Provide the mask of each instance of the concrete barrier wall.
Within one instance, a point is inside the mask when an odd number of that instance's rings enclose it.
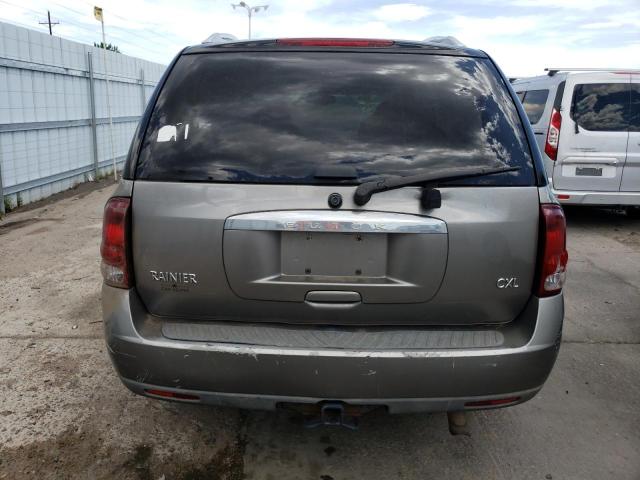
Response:
[[[18,205],[31,202],[72,187],[76,184],[112,172],[113,156],[121,168],[140,115],[166,66],[112,52],[9,24],[0,22],[0,214],[5,206],[12,208]],[[110,81],[110,100],[113,123],[114,157],[111,152],[107,106],[104,54]]]

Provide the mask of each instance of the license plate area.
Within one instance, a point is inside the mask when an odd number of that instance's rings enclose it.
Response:
[[[281,232],[281,266],[282,274],[288,276],[297,276],[310,275],[316,277],[355,277],[355,279],[369,277],[384,277],[387,273],[387,257],[388,235],[381,233],[326,233],[304,232]]]
[[[595,176],[602,177],[603,175],[603,168],[601,167],[576,167],[575,171],[575,175],[578,176]]]
[[[233,216],[226,219],[223,246],[223,256],[225,271],[230,287],[240,298],[275,301],[304,302],[308,292],[349,292],[358,294],[363,303],[414,303],[427,301],[436,294],[445,273],[448,251],[448,234],[445,222],[432,217],[386,212],[364,212],[301,210],[287,211],[255,212]]]

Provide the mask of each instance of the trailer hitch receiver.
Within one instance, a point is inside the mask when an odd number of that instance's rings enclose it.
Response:
[[[342,426],[354,430],[358,429],[358,416],[348,413],[343,403],[337,402],[326,402],[320,405],[320,409],[319,416],[310,417],[305,420],[305,426],[308,428],[313,428],[321,425],[332,426]]]

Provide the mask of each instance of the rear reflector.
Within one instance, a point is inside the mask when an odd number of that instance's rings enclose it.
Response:
[[[546,297],[557,294],[561,291],[565,281],[568,258],[568,253],[566,249],[566,222],[562,207],[556,204],[541,204],[540,229],[537,281],[537,296]]]
[[[359,39],[337,38],[285,38],[283,39],[278,39],[276,44],[287,46],[307,46],[330,47],[389,47],[394,45],[394,41],[390,40],[370,39]]]
[[[557,158],[558,149],[562,117],[559,111],[555,107],[552,111],[550,122],[547,134],[545,146],[545,153],[550,159],[555,161]]]
[[[478,407],[493,406],[497,406],[509,404],[519,401],[522,397],[506,397],[508,398],[495,399],[478,401],[466,402],[465,405],[467,407]]]
[[[127,246],[129,234],[130,198],[122,197],[115,197],[108,200],[104,212],[101,252],[102,261],[101,270],[105,283],[111,286],[121,288],[130,288],[131,277]]]
[[[570,199],[570,195],[564,194],[559,194],[558,193],[557,198],[561,200],[565,200]]]
[[[163,390],[157,389],[145,389],[145,393],[152,395],[161,397],[166,398],[185,400],[199,401],[200,397],[196,395],[179,393],[177,392]]]

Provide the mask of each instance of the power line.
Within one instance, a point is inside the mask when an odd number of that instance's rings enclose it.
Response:
[[[20,22],[13,19],[9,19],[4,17],[0,17],[0,21],[1,20],[8,23],[23,27],[28,29],[33,30],[33,25],[28,25]],[[42,13],[25,7],[10,3],[4,0],[0,0],[0,3],[4,3],[4,4],[22,9],[35,14],[39,16]],[[64,35],[56,35],[59,37],[71,41],[75,40]]]
[[[33,26],[27,25],[23,23],[16,21],[12,19],[8,19],[3,17],[0,17],[0,21],[1,20],[10,24],[16,25],[25,28],[29,29],[33,29]],[[65,37],[60,36],[60,38],[65,38]],[[72,40],[67,38],[65,39],[70,40]]]
[[[56,34],[57,37],[74,42],[78,42],[88,44],[94,47],[96,31],[69,20],[65,20],[65,24],[69,24],[78,29],[83,30],[83,32],[79,32],[81,36],[69,37],[71,36]],[[167,56],[167,52],[145,47],[141,47],[133,43],[131,43],[126,39],[112,34],[109,36],[123,42],[119,44],[134,48],[143,49],[161,56]],[[32,30],[34,26],[18,22],[12,19],[2,18],[3,21],[10,23]],[[0,0],[0,3],[4,3]]]
[[[110,25],[110,29],[116,29],[122,31],[126,31],[127,34],[138,38],[145,41],[154,41],[171,42],[166,37],[156,33],[152,31],[146,31],[143,33],[148,33],[154,36],[156,38],[146,38],[141,36],[137,33],[132,32],[129,30],[125,30],[123,28],[116,25]],[[55,2],[50,2],[77,15],[81,17],[85,17],[88,13],[76,10],[72,8]],[[131,21],[129,19],[116,14],[111,11],[108,11],[107,14],[113,16],[127,22]],[[88,5],[92,5],[87,2],[82,2]]]
[[[65,19],[65,23],[69,24],[81,29],[94,35],[96,34],[95,29],[89,27],[88,24],[82,23],[67,19]],[[3,0],[0,0],[0,2],[17,8],[19,8],[32,13],[39,14],[41,13],[32,9]],[[127,39],[118,35],[110,34],[111,37],[116,38],[122,41],[131,46],[136,46]],[[162,52],[151,48],[145,47],[145,49],[152,51],[159,54],[166,54],[166,52]],[[78,13],[78,12],[68,8],[61,5],[55,4],[61,7],[73,12]],[[32,27],[22,24],[19,25],[24,26],[27,28],[32,28]],[[18,23],[12,20],[8,20],[9,22]],[[134,33],[132,36],[136,36]]]
[[[79,23],[65,18],[64,22],[78,28],[90,33],[92,37],[96,35],[96,31],[85,24]],[[0,2],[23,10],[29,12],[34,13],[39,15],[41,13],[32,9],[3,0],[0,0]],[[143,48],[133,43],[130,42],[130,40],[115,34],[110,34],[110,37],[120,40],[124,45],[128,45],[132,47]],[[162,56],[170,53],[166,51],[161,51],[144,45],[144,49]],[[8,19],[3,20],[31,29],[33,27]],[[78,41],[76,39],[60,36],[62,38],[73,41]],[[73,12],[73,9],[71,9],[58,5],[59,6]],[[147,42],[150,40],[137,37],[144,41]],[[130,32],[126,31],[128,35]],[[134,33],[132,36],[136,36]]]
[[[50,2],[81,17],[82,18],[88,15],[87,13],[79,11],[69,7],[59,4],[55,2]],[[150,41],[148,38],[144,38],[128,30],[125,30],[126,34],[137,38],[146,42]],[[110,25],[110,29],[116,29],[121,31],[125,29],[119,27],[114,25]],[[129,41],[111,33],[110,32],[110,36],[115,38],[119,38],[125,41]],[[169,41],[164,37],[158,35],[157,38],[165,42]],[[157,54],[161,52],[156,51]],[[157,41],[155,38],[153,41]]]
[[[109,16],[113,16],[125,21],[129,21],[129,18],[119,15],[110,10],[109,11]],[[83,3],[89,6],[93,6],[93,4],[92,3],[85,0],[81,0],[82,2]],[[156,23],[150,22],[146,22],[150,25],[158,27],[161,27],[161,25]]]
[[[143,30],[140,34],[144,33],[153,35],[156,38],[152,39],[158,38],[166,42],[170,42],[165,35],[159,34],[152,30]],[[164,28],[164,25],[154,22],[150,22],[146,21],[142,22],[146,27],[161,30]],[[131,22],[130,18],[119,15],[111,10],[109,10],[108,15],[115,17],[122,20],[126,22]],[[86,0],[79,0],[83,3],[93,8],[94,4]],[[177,42],[181,47],[190,42],[181,41],[179,38]],[[115,26],[111,26],[111,28],[117,28],[121,30],[125,30],[121,27]]]

